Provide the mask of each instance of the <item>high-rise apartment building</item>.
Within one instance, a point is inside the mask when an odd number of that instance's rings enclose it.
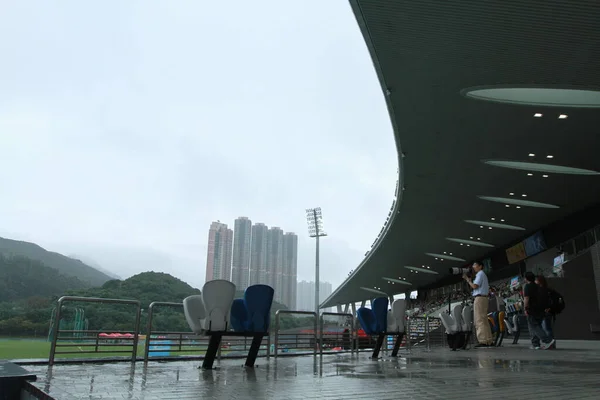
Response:
[[[218,221],[212,222],[209,229],[208,242],[206,273],[206,282],[217,279],[221,279],[230,280],[232,256],[232,250],[233,232],[227,225]]]
[[[295,309],[296,303],[297,279],[297,260],[298,238],[294,233],[286,233],[283,237],[282,284],[282,303],[290,309]]]
[[[252,227],[250,274],[250,278],[249,285],[258,284],[270,284],[267,280],[267,255],[268,227],[262,223],[255,223]]]
[[[315,285],[314,281],[302,281],[297,283],[297,310],[306,311],[315,311],[314,299],[315,301]],[[325,299],[331,295],[332,291],[332,284],[328,282],[320,282],[319,289],[319,302],[322,303]]]
[[[282,302],[283,282],[282,278],[283,256],[283,231],[278,227],[273,227],[268,230],[267,238],[267,269],[266,284],[270,285],[275,291],[274,300],[280,303]]]
[[[251,234],[252,222],[246,217],[240,217],[235,220],[234,227],[234,232],[231,281],[236,285],[236,290],[241,291],[245,290],[249,285],[249,276],[251,253]]]

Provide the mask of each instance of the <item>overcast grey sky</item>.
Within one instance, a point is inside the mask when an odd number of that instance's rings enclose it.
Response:
[[[171,273],[197,287],[204,283],[207,235],[210,222],[216,219],[231,225],[240,215],[299,234],[298,279],[313,280],[314,244],[307,236],[305,208],[321,205],[328,237],[322,241],[322,278],[337,286],[361,260],[381,228],[393,200],[397,165],[393,137],[384,101],[367,49],[347,0],[265,1],[50,1],[0,0],[0,181],[0,236],[36,242],[48,249],[89,258],[124,277],[150,269]]]

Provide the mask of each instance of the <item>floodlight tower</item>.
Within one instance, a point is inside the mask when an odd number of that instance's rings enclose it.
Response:
[[[323,224],[321,208],[317,206],[317,208],[306,209],[306,213],[308,225],[309,236],[316,238],[316,247],[315,270],[315,311],[318,316],[319,314],[319,285],[320,287],[319,278],[319,238],[327,235],[323,229]]]

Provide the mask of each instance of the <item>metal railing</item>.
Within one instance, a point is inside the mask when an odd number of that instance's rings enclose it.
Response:
[[[53,365],[57,354],[103,353],[99,348],[108,347],[132,347],[132,350],[111,350],[104,353],[131,353],[131,358],[132,362],[136,361],[139,336],[139,330],[141,314],[141,303],[137,300],[131,300],[68,296],[63,296],[58,301],[55,312],[49,358],[48,365]],[[63,306],[68,302],[77,302],[94,303],[115,304],[132,305],[136,307],[136,313],[133,331],[112,331],[112,333],[127,334],[133,335],[132,337],[106,338],[99,337],[102,331],[79,330],[60,330],[60,324]],[[66,347],[71,348],[76,347],[80,351],[57,351],[57,347]],[[69,343],[58,343],[60,339],[69,340]],[[94,350],[87,351],[82,348],[94,347]],[[61,334],[71,334],[71,336],[64,337],[58,336]],[[120,343],[114,343],[117,339]]]
[[[353,315],[348,313],[341,313],[323,312],[320,316],[319,344],[319,351],[321,356],[323,355],[324,341],[324,336],[323,332],[324,324],[324,316],[348,317],[352,320],[351,325],[349,331],[350,349],[353,354],[355,348],[356,338],[355,325],[355,320]],[[334,340],[338,343],[342,343],[342,345],[345,340],[343,334],[341,339],[339,338],[339,334],[335,334]]]
[[[290,344],[289,337],[294,337],[295,341],[293,342],[297,346],[292,349],[308,349],[312,347],[314,355],[316,355],[318,346],[317,328],[318,324],[318,318],[316,312],[304,311],[282,310],[278,310],[275,314],[274,352],[274,357],[277,357],[279,349],[281,336],[285,336],[280,334],[280,318],[281,314],[294,315],[292,314],[313,316],[314,320],[314,325],[313,334],[307,333],[285,334],[286,343]],[[307,339],[309,340],[308,346],[304,346]],[[313,343],[309,342],[312,337]]]

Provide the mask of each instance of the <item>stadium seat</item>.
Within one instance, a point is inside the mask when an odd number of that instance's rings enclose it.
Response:
[[[405,327],[406,303],[405,299],[398,299],[393,302],[391,311],[388,315],[388,327],[387,329],[388,333],[396,333],[404,332]]]
[[[466,349],[469,341],[472,323],[472,315],[470,306],[463,307],[462,305],[456,305],[450,314],[443,312],[440,315],[440,319],[446,330],[447,338],[450,348],[454,351],[459,348]]]
[[[372,309],[362,307],[357,310],[357,317],[363,329],[367,335],[376,335],[385,332],[387,328],[387,319],[388,299],[385,297],[381,297],[372,301]]]
[[[202,292],[202,300],[204,304],[206,314],[204,326],[206,330],[213,332],[220,332],[227,331],[229,327],[229,318],[236,288],[234,284],[226,280],[214,280],[205,283]]]
[[[231,309],[231,324],[234,331],[239,332],[255,333],[257,332],[264,333],[268,331],[270,323],[270,311],[274,294],[274,289],[267,285],[259,285],[249,286],[245,291],[243,299],[238,299],[234,300]]]
[[[405,326],[404,322],[406,311],[406,301],[402,299],[395,300],[391,307],[391,311],[388,311],[389,298],[383,297],[372,300],[372,309],[362,307],[357,310],[357,318],[366,335],[377,336],[377,341],[372,356],[373,359],[377,359],[384,341],[387,336],[397,336],[397,338],[392,353],[392,357],[397,357],[400,345],[405,334]]]
[[[188,324],[193,332],[198,335],[204,334],[206,330],[205,326],[205,322],[206,314],[205,307],[201,295],[193,295],[188,297],[183,300],[183,304],[184,314]]]

